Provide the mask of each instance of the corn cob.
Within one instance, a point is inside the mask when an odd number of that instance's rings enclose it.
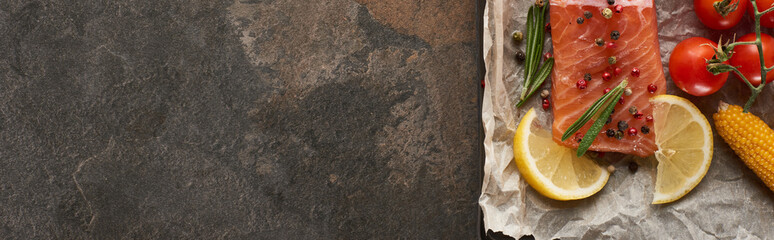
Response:
[[[774,131],[766,123],[756,116],[750,113],[743,113],[742,107],[721,102],[717,113],[713,115],[714,122],[718,133],[752,171],[774,192]]]

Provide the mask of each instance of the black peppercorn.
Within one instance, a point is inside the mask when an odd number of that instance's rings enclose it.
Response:
[[[605,124],[610,124],[612,121],[612,115],[610,118],[609,116]]]
[[[637,173],[636,172],[638,169],[638,164],[636,162],[632,161],[633,162],[630,162],[628,166],[629,170],[633,173]]]
[[[622,131],[626,131],[628,129],[628,125],[626,121],[619,121],[617,124],[619,130]]]
[[[523,52],[519,50],[519,52],[518,50],[515,56],[517,61],[521,62],[525,61],[526,56],[525,56],[524,52]]]
[[[583,13],[585,18],[588,19],[589,19],[593,16],[591,12],[587,11],[583,11],[585,12]]]
[[[615,130],[611,129],[607,129],[609,130],[606,130],[606,136],[610,138],[610,137],[614,137],[616,133]]]
[[[614,5],[615,4],[615,0],[607,0],[607,3],[610,5]]]
[[[576,20],[577,23],[579,24],[583,24],[584,20],[582,17],[578,17]]]
[[[650,132],[650,128],[647,126],[642,126],[641,128],[641,132],[644,134],[648,134]]]
[[[618,40],[620,36],[620,32],[619,31],[615,31],[615,30],[611,32],[610,35],[611,39],[616,40]]]
[[[585,73],[584,76],[584,80],[587,81],[591,81],[591,77],[592,78],[590,73]]]

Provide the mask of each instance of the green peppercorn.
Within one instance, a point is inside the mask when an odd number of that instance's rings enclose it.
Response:
[[[615,137],[616,139],[621,140],[623,138],[624,134],[624,132],[620,130],[618,130],[617,132],[616,130]]]
[[[589,19],[593,16],[591,12],[589,11],[584,11],[584,13],[583,14],[586,19]]]
[[[642,126],[641,128],[641,132],[644,134],[648,134],[650,132],[650,128],[647,126]]]
[[[631,106],[628,111],[629,111],[630,114],[636,114],[637,112],[637,108],[635,106]]]
[[[519,42],[523,40],[523,33],[519,31],[515,31],[513,34],[513,39],[517,42]]]
[[[612,16],[613,15],[613,11],[612,10],[608,8],[604,8],[602,11],[602,16],[607,19],[610,19]]]
[[[611,66],[612,65],[616,64],[617,60],[615,56],[612,56],[608,58],[608,62]]]
[[[611,39],[616,40],[618,40],[620,36],[620,32],[615,30],[610,33],[610,35]]]
[[[599,38],[595,39],[595,44],[598,46],[603,46],[605,42],[604,41],[602,38]]]
[[[627,87],[626,89],[625,87],[624,94],[625,96],[629,96],[633,94],[633,92],[631,88]]]
[[[587,81],[591,81],[592,78],[590,73],[585,73],[584,76],[584,80]]]

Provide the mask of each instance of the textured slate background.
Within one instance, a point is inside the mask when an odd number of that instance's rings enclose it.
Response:
[[[0,237],[8,239],[51,238],[201,238],[214,239],[255,238],[440,238],[471,239],[478,233],[476,200],[480,191],[476,59],[475,1],[434,0],[332,0],[324,1],[258,0],[73,1],[5,0],[0,3],[0,183]]]

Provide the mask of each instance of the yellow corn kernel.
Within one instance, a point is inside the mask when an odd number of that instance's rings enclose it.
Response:
[[[715,126],[718,133],[750,169],[774,192],[774,174],[772,170],[774,167],[774,149],[772,148],[774,135],[774,131],[766,123],[756,116],[750,113],[743,113],[743,109],[739,106],[731,105],[721,102],[718,111],[713,116]]]

